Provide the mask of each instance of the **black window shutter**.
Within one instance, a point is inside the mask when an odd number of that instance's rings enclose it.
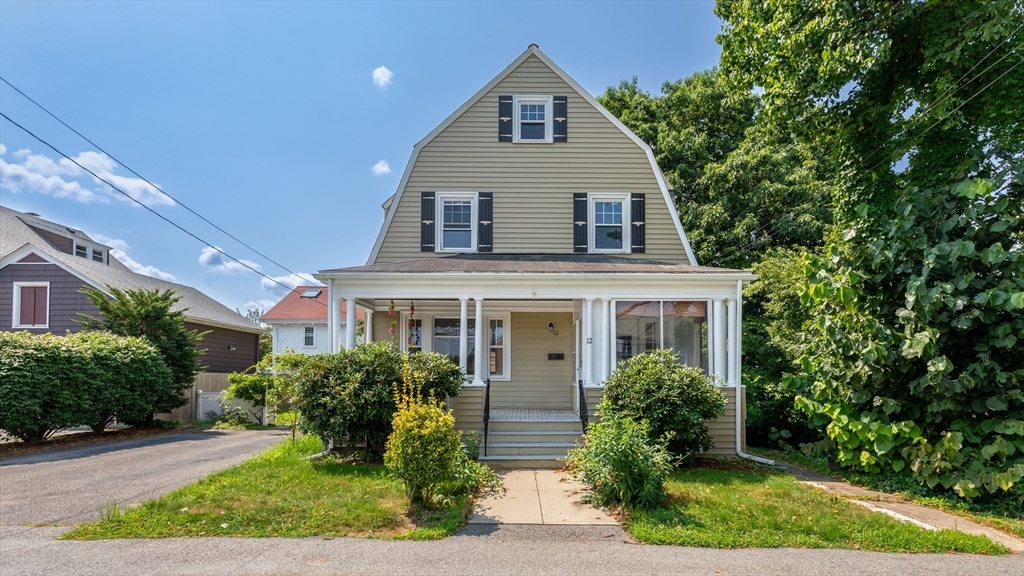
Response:
[[[498,142],[513,142],[513,96],[509,95],[502,95],[498,97]]]
[[[645,253],[645,193],[633,193],[631,197],[631,253]]]
[[[553,96],[553,118],[554,122],[553,133],[553,142],[567,142],[567,96]]]
[[[478,233],[477,252],[492,252],[493,234],[493,225],[492,221],[493,209],[493,193],[478,193]]]
[[[435,192],[421,192],[421,252],[435,252],[435,222],[436,218],[435,201]]]
[[[588,193],[574,193],[573,219],[574,219],[573,235],[574,253],[588,253],[588,227],[587,223],[588,207]]]

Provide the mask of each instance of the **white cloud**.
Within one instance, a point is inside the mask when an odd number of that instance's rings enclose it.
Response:
[[[0,155],[6,154],[7,150],[6,146],[1,143],[0,144]]]
[[[383,65],[373,70],[373,83],[380,88],[385,88],[391,83],[393,76],[393,72]]]
[[[242,306],[244,310],[258,309],[264,312],[268,310],[278,303],[274,300],[264,299],[259,299],[257,300],[251,300]]]
[[[386,160],[379,160],[371,169],[373,174],[378,176],[387,174],[391,173],[391,168]]]
[[[233,260],[227,257],[221,252],[219,247],[213,247],[207,246],[202,251],[198,259],[199,263],[214,271],[230,274],[246,272],[250,271],[246,266],[248,266],[256,271],[261,271],[262,267],[258,264],[248,260],[240,259],[240,261]]]
[[[161,191],[139,178],[122,176],[114,173],[118,165],[106,154],[89,151],[80,153],[72,161],[64,157],[56,161],[44,155],[31,153],[28,149],[15,151],[14,156],[25,159],[20,163],[8,163],[0,159],[0,188],[16,192],[36,192],[62,198],[70,198],[82,202],[109,202],[108,198],[89,189],[79,179],[91,180],[104,193],[126,202],[131,201],[99,179],[105,180],[122,190],[131,197],[148,206],[159,205],[174,206],[175,202]],[[81,166],[97,175],[89,175]]]
[[[101,234],[89,234],[90,237],[112,248],[109,253],[131,270],[136,273],[151,277],[168,281],[175,281],[175,276],[150,265],[144,265],[129,257],[126,252],[129,248],[128,243],[122,239],[109,238]]]
[[[273,277],[273,281],[265,277],[261,279],[261,285],[265,290],[269,291],[279,298],[284,296],[291,290],[300,285],[308,285],[321,286],[323,285],[310,274],[306,273],[300,273],[298,274],[290,274],[285,276]]]

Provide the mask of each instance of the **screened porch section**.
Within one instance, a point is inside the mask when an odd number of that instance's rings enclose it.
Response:
[[[615,301],[615,365],[636,355],[661,349],[671,350],[678,358],[680,363],[708,371],[708,332],[707,303],[703,301]]]

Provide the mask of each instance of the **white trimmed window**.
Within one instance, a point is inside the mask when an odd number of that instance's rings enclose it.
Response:
[[[488,322],[488,332],[487,336],[488,352],[487,362],[490,377],[496,379],[510,379],[510,359],[508,351],[509,345],[508,321],[508,317],[489,317]]]
[[[513,113],[514,121],[513,142],[526,143],[553,143],[552,121],[553,113],[553,96],[513,96]]]
[[[101,249],[91,247],[91,246],[75,242],[74,245],[74,254],[79,257],[92,260],[99,263],[106,263],[106,252]]]
[[[432,351],[446,356],[456,364],[460,364],[460,318],[433,318],[433,331],[431,341]],[[474,318],[469,318],[467,326],[468,330],[467,339],[467,357],[466,366],[467,376],[472,376],[475,360],[475,335],[476,323]]]
[[[437,233],[436,244],[438,252],[475,252],[477,247],[478,195],[474,192],[438,192],[437,197]]]
[[[305,347],[315,347],[315,327],[311,326],[304,326],[303,329],[303,334],[304,338],[303,345]]]
[[[589,251],[593,253],[630,253],[630,195],[626,193],[594,193],[589,195],[588,217],[589,227],[588,233],[589,239]]]
[[[49,310],[49,282],[13,282],[13,301],[12,328],[48,328]]]

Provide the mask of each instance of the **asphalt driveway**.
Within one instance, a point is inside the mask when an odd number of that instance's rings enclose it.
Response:
[[[68,525],[98,520],[100,510],[110,501],[122,506],[144,501],[169,492],[218,470],[229,467],[278,442],[287,433],[283,431],[243,431],[187,430],[181,432],[125,441],[71,448],[8,458],[0,461],[0,524],[7,528],[46,525]]]

